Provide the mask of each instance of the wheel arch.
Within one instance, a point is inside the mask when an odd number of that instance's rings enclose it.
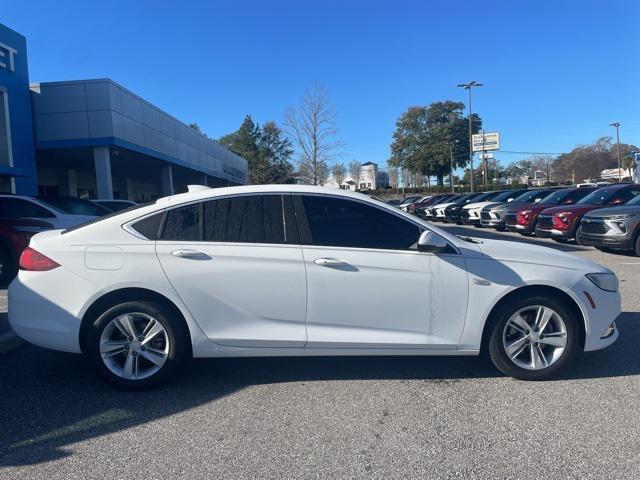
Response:
[[[498,314],[505,305],[523,298],[536,295],[551,296],[564,302],[573,312],[579,320],[580,346],[584,349],[586,334],[586,320],[583,312],[576,300],[568,293],[556,287],[545,285],[526,285],[511,291],[503,297],[493,306],[486,319],[483,329],[481,343],[481,352],[486,351],[493,324],[498,320]]]
[[[148,301],[158,303],[167,308],[183,327],[188,338],[191,338],[189,324],[181,311],[175,303],[164,295],[149,289],[138,287],[127,287],[108,292],[96,299],[88,308],[83,315],[79,331],[79,343],[81,351],[85,353],[85,341],[88,329],[92,323],[94,321],[109,308],[119,303],[130,301]],[[189,355],[192,356],[192,342],[188,341]]]

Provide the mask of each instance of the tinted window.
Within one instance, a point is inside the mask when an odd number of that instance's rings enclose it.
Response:
[[[122,201],[101,201],[95,202],[101,206],[106,208],[112,212],[120,211],[135,205],[135,203],[131,203]]]
[[[554,191],[551,190],[532,190],[534,191],[529,191],[518,197],[513,200],[513,202],[524,203],[533,203],[541,200]]]
[[[53,218],[56,216],[53,213],[33,202],[27,200],[16,198],[0,198],[0,216],[7,218]]]
[[[300,233],[302,243],[315,245],[404,250],[409,248],[416,244],[421,230],[415,225],[395,215],[357,201],[321,196],[296,196],[294,198]]]
[[[214,242],[267,243],[285,243],[282,202],[282,195],[257,195],[253,196],[242,196],[204,202],[204,240]]]
[[[198,203],[172,209],[167,212],[162,234],[160,238],[163,240],[200,241],[202,237],[200,225],[201,211],[202,204]]]
[[[136,231],[148,239],[153,240],[157,239],[157,236],[162,218],[162,213],[158,213],[147,217],[132,224],[131,227]]]
[[[601,188],[588,195],[577,203],[583,204],[602,205],[619,200],[624,203],[636,197],[640,192],[638,189],[624,188]]]

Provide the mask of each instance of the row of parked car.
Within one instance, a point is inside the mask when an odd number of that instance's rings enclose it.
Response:
[[[86,200],[68,196],[53,196],[35,197],[6,194],[0,194],[0,286],[6,286],[17,273],[18,260],[22,251],[28,246],[30,238],[37,233],[47,230],[69,228],[105,215],[128,208],[137,204],[127,200]]]
[[[431,221],[472,225],[479,227],[492,227],[500,231],[507,230],[543,238],[549,238],[561,242],[575,241],[578,245],[591,245],[603,251],[630,251],[640,257],[640,184],[622,183],[609,186],[565,187],[529,189],[472,193],[461,195],[447,194],[405,198],[395,206]]]

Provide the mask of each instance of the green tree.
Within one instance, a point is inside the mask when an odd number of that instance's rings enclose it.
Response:
[[[468,119],[463,116],[464,104],[459,102],[446,101],[433,103],[427,107],[421,106],[412,106],[398,119],[391,146],[391,165],[401,167],[410,171],[415,176],[436,176],[439,185],[443,185],[445,176],[450,174],[451,150],[453,148],[454,168],[466,167],[469,157],[469,144]],[[472,114],[472,125],[473,133],[477,133],[481,129],[482,121],[478,115]]]
[[[284,136],[281,129],[273,122],[266,122],[262,127],[253,121],[250,115],[247,115],[238,130],[219,139],[219,143],[238,155],[246,159],[248,163],[250,183],[255,184],[282,183],[294,183],[293,167],[289,161],[293,152],[290,141]]]

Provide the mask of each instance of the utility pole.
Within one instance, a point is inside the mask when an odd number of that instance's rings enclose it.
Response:
[[[471,95],[471,91],[473,87],[480,87],[484,85],[475,81],[472,81],[465,84],[458,84],[457,87],[463,88],[468,91],[469,123],[469,130],[470,162],[471,176],[470,181],[471,193],[475,192],[474,191],[474,181],[473,158],[472,121],[472,112]]]
[[[621,182],[621,168],[620,147],[620,143],[619,130],[620,124],[619,122],[615,122],[609,125],[616,128],[617,146],[616,145],[617,152],[618,174],[618,179],[620,184]]]

